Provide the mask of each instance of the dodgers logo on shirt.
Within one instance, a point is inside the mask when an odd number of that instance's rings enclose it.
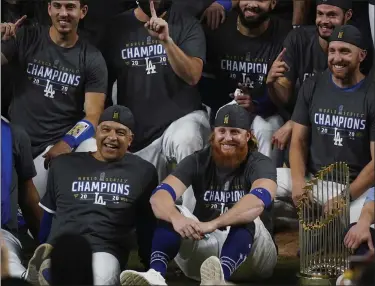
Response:
[[[53,99],[55,96],[56,92],[60,92],[62,94],[67,94],[70,87],[78,87],[80,83],[81,78],[79,70],[75,70],[59,65],[60,64],[59,60],[55,60],[52,65],[50,62],[34,59],[33,62],[29,62],[27,65],[26,72],[28,75],[28,79],[32,81],[33,84],[37,86],[44,87],[43,94],[45,97]]]
[[[167,65],[167,56],[166,52],[164,48],[157,40],[153,40],[149,35],[145,41],[139,42],[135,42],[127,43],[125,48],[121,52],[121,59],[125,60],[125,64],[134,68],[144,68],[147,75],[153,74],[157,74],[157,66],[162,65]]]
[[[333,145],[341,147],[344,146],[344,139],[354,140],[357,138],[363,137],[366,127],[366,121],[364,114],[346,111],[343,105],[339,105],[337,109],[324,109],[320,108],[314,115],[314,123],[317,125],[317,129],[321,135],[325,136],[329,136],[333,137],[332,139]]]

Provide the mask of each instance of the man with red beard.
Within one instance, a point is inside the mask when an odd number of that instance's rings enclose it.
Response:
[[[351,200],[357,200],[350,205],[351,220],[359,216],[365,194],[375,183],[374,166],[375,128],[375,113],[374,82],[372,77],[364,75],[360,70],[360,64],[366,56],[360,31],[352,25],[346,25],[335,28],[329,40],[328,53],[328,69],[306,80],[301,88],[292,118],[294,122],[293,126],[290,155],[291,169],[278,169],[278,186],[277,201],[281,197],[291,195],[296,206],[303,193],[303,189],[306,185],[305,176],[315,175],[322,168],[336,162],[345,162],[350,168],[350,185],[348,190]],[[328,186],[331,194],[317,203],[331,207],[334,201],[333,192],[341,186],[333,182]]]
[[[271,212],[276,188],[276,170],[271,160],[257,151],[253,135],[248,130],[252,120],[245,109],[237,105],[227,105],[220,110],[215,120],[215,127],[208,147],[185,158],[176,168],[154,191],[150,201],[155,215],[160,221],[153,237],[150,270],[144,273],[128,270],[121,274],[121,285],[167,285],[164,278],[169,261],[173,259],[187,277],[201,282],[201,285],[223,285],[229,280],[245,280],[270,277],[277,262],[277,250],[273,240]],[[196,204],[193,214],[186,207],[176,206],[175,202],[186,190],[189,186],[193,186]]]

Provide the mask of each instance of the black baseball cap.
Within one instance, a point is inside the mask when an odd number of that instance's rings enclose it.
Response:
[[[223,107],[217,112],[215,120],[215,127],[227,127],[240,128],[246,130],[250,130],[254,117],[244,108],[236,104],[230,104],[232,105],[227,105]]]
[[[133,130],[135,125],[135,122],[134,117],[130,109],[124,106],[117,105],[113,105],[105,109],[101,115],[98,124],[102,123],[104,121],[112,121],[117,122],[127,127],[131,130]]]
[[[349,25],[343,25],[335,28],[330,37],[328,42],[339,41],[348,43],[356,46],[361,49],[365,49],[362,38],[361,32],[355,26]]]
[[[340,8],[346,10],[352,9],[352,0],[316,0],[316,6],[324,4],[327,5],[335,6]]]

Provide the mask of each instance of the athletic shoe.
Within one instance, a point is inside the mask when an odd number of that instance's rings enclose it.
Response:
[[[221,263],[219,258],[215,256],[211,256],[203,262],[200,269],[201,279],[201,284],[199,285],[236,285],[232,283],[224,280],[224,273],[222,268]]]
[[[167,285],[163,276],[158,272],[153,269],[151,269],[146,272],[138,272],[131,270],[127,270],[122,272],[120,276],[120,279],[121,285]]]
[[[51,275],[50,271],[51,265],[51,259],[45,259],[40,267],[39,274],[39,285],[51,285]]]
[[[39,277],[39,271],[42,264],[44,260],[48,259],[53,248],[50,244],[41,244],[35,251],[33,256],[30,260],[28,264],[28,267],[26,277],[27,281],[31,283],[32,284],[38,284],[39,282],[38,275]]]

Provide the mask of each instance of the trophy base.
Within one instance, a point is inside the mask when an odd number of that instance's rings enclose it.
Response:
[[[309,286],[307,285],[316,286],[335,286],[337,278],[324,275],[325,276],[317,275],[306,275],[299,273],[297,275],[298,279],[299,277],[299,281],[298,285],[301,286]]]

